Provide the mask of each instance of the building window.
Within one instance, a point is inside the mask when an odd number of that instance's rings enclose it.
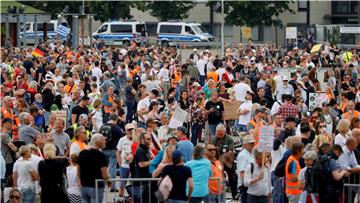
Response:
[[[305,0],[299,0],[298,3],[298,11],[307,11],[307,1]]]
[[[358,8],[359,4],[357,1],[332,1],[332,14],[354,14],[354,15],[358,12],[357,6]]]

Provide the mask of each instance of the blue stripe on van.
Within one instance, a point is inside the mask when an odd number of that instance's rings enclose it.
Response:
[[[174,40],[189,41],[197,40],[201,41],[201,38],[196,36],[189,35],[173,34],[159,34],[158,36],[160,41],[165,38],[170,40]]]
[[[95,36],[99,39],[104,39],[102,40],[109,39],[116,39],[121,40],[126,38],[131,40],[134,39],[132,34],[99,34]],[[136,38],[135,39],[139,38],[141,36],[138,34],[136,34]]]

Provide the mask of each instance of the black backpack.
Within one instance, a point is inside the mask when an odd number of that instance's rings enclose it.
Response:
[[[102,125],[99,131],[99,133],[103,135],[106,139],[107,143],[108,142],[112,139],[112,129],[111,125],[110,125],[106,123],[107,124]]]
[[[276,172],[274,172],[277,177],[284,177],[285,175],[285,171],[287,159],[282,158],[278,163],[276,166],[275,171]]]
[[[308,168],[305,173],[305,190],[309,193],[318,193],[324,190],[329,188],[331,177],[329,177],[329,173],[327,169],[329,165],[331,158],[330,156],[325,155],[321,156],[320,156],[315,160],[314,165],[312,168]]]

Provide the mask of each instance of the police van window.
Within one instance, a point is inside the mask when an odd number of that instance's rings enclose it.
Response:
[[[47,26],[47,31],[54,31],[54,24],[52,23],[48,23]],[[39,23],[38,26],[38,31],[44,31],[44,24],[43,23]]]
[[[102,33],[107,31],[108,25],[103,25],[98,31],[98,33]]]
[[[132,25],[111,25],[111,32],[114,33],[132,33]]]
[[[181,32],[182,26],[178,25],[161,25],[160,29],[160,33],[167,33],[180,34]]]
[[[30,25],[31,27],[30,23],[27,23],[26,26],[26,30],[30,30]]]
[[[191,28],[190,26],[185,26],[185,32],[189,34],[194,35],[195,34]]]
[[[146,30],[145,25],[146,24],[137,24],[136,27],[136,31],[137,33],[141,33],[142,31],[142,29],[143,27],[145,31]]]

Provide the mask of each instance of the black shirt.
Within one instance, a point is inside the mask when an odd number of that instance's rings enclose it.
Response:
[[[101,171],[102,166],[103,167],[107,167],[108,165],[105,155],[100,151],[96,149],[88,149],[80,152],[79,157],[78,163],[80,168],[80,177],[81,185],[87,187],[95,187],[95,180],[98,179],[103,179]],[[100,182],[98,187],[104,187],[104,183]]]
[[[161,174],[161,177],[164,177],[168,175],[172,181],[173,186],[174,186],[171,191],[168,198],[174,200],[178,200],[187,201],[186,186],[187,180],[192,177],[192,172],[190,168],[186,166],[182,165],[167,165],[169,166],[165,166]]]
[[[208,121],[210,125],[215,125],[222,122],[223,115],[222,114],[224,110],[224,106],[223,106],[222,102],[218,101],[215,103],[211,102],[213,101],[208,101],[206,104],[205,108],[206,110],[215,109],[215,111],[210,113],[209,113],[208,117]]]
[[[106,142],[106,147],[103,149],[108,149],[115,150],[119,141],[120,138],[124,136],[124,134],[120,126],[119,125],[115,125],[111,128],[112,134],[112,135],[111,139]]]
[[[75,123],[78,123],[79,117],[81,114],[85,114],[88,115],[89,113],[89,111],[87,107],[81,107],[80,105],[76,105],[72,110],[72,114],[76,114],[76,118]]]
[[[135,95],[134,95],[130,92],[134,89],[131,85],[127,85],[125,89],[125,94],[126,102],[135,102]]]
[[[140,162],[145,162],[150,160],[150,156],[149,149],[146,145],[140,144],[137,150],[134,158],[135,164],[135,178],[151,178],[151,175],[149,170],[149,166],[142,168],[139,165]]]

